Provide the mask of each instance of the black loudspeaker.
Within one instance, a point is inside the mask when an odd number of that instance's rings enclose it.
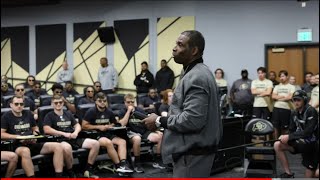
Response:
[[[114,29],[113,27],[100,27],[102,28],[98,28],[98,34],[101,42],[108,43],[113,43],[115,42]]]

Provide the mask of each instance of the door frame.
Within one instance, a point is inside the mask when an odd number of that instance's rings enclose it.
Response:
[[[268,48],[284,48],[297,47],[301,47],[303,51],[303,74],[307,73],[306,72],[306,48],[304,47],[319,47],[319,42],[302,42],[300,43],[274,43],[266,44],[264,45],[265,57],[264,66],[266,69],[268,73],[269,71],[267,64],[268,66]]]

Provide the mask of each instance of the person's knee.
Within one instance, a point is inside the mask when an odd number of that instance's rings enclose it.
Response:
[[[68,143],[61,143],[61,146],[63,150],[63,152],[68,153],[72,152],[72,146]]]
[[[274,148],[276,152],[277,151],[281,150],[281,142],[280,141],[276,141],[274,144]]]
[[[99,141],[100,145],[105,147],[108,148],[113,147],[113,144],[111,140],[106,138],[103,138],[99,139]]]
[[[136,144],[140,145],[141,143],[141,137],[139,136],[134,136],[132,139],[132,143],[135,144]]]
[[[13,153],[9,153],[8,156],[8,161],[11,162],[16,162],[14,163],[18,162],[18,155],[17,154],[12,152]]]
[[[16,152],[20,157],[24,159],[25,158],[31,158],[31,153],[29,148],[25,147],[20,147],[22,148],[19,148]]]

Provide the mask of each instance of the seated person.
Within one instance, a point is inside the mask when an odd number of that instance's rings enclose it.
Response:
[[[134,172],[129,168],[126,158],[127,158],[127,150],[126,141],[119,137],[108,131],[117,121],[112,111],[107,108],[107,100],[106,96],[103,92],[99,92],[99,93],[95,95],[95,102],[96,106],[88,110],[85,115],[82,121],[82,128],[85,130],[97,130],[101,132],[101,134],[98,139],[100,146],[106,148],[109,156],[113,162],[116,166],[116,171],[120,173],[130,173]],[[118,149],[118,153],[113,145],[117,145]]]
[[[26,82],[24,83],[23,84],[26,89],[32,89],[36,80],[34,76],[33,75],[29,75],[26,79]]]
[[[17,139],[22,136],[36,134],[39,132],[39,128],[37,127],[36,122],[31,112],[27,110],[23,110],[24,105],[24,101],[23,97],[15,95],[12,99],[10,103],[11,111],[4,113],[1,119],[1,139]],[[34,177],[34,166],[31,157],[35,155],[42,154],[49,154],[53,153],[53,165],[56,173],[56,177],[61,177],[62,175],[64,158],[63,153],[62,147],[60,143],[53,142],[37,143],[35,139],[30,139],[26,140],[21,140],[16,142],[14,149],[15,153],[21,158],[21,165],[24,170],[27,177]]]
[[[11,89],[9,89],[9,87],[7,83],[5,82],[1,82],[1,96],[3,96],[14,95],[14,91]]]
[[[172,102],[173,95],[173,91],[171,89],[167,89],[167,90],[161,92],[163,98],[162,99],[162,103],[159,108],[159,112],[161,116],[167,117],[169,110],[169,108]]]
[[[56,83],[52,85],[51,89],[53,93],[53,97],[55,95],[60,95],[61,97],[63,90],[63,86],[60,84],[58,83]],[[63,95],[62,98],[64,102],[64,106],[66,106],[66,107],[70,112],[74,114],[76,113],[76,109],[74,104],[70,103]],[[51,105],[51,101],[49,100],[44,101],[46,102],[41,102],[46,106]]]
[[[159,102],[159,98],[158,98],[156,89],[154,88],[150,88],[148,94],[148,96],[144,97],[140,100],[139,101],[138,107],[142,108],[145,111],[150,114],[156,112],[155,105],[153,104],[157,104],[155,103]]]
[[[78,105],[85,104],[93,104],[95,103],[94,98],[94,90],[93,86],[89,86],[85,88],[85,97],[81,98],[78,103]]]
[[[18,161],[18,155],[16,153],[9,151],[2,151],[1,149],[1,161],[7,161],[8,163],[6,172],[5,177],[6,178],[12,177],[16,169]]]
[[[294,176],[289,167],[289,163],[284,151],[288,151],[292,153],[302,153],[302,165],[306,167],[305,178],[313,178],[319,162],[317,149],[318,147],[317,141],[319,136],[318,131],[318,116],[317,112],[313,107],[308,104],[308,100],[307,93],[302,90],[298,90],[294,92],[294,93],[292,98],[295,106],[295,110],[291,113],[291,120],[289,128],[289,134],[279,136],[280,141],[274,142],[274,148],[277,156],[281,164],[285,171],[284,173],[280,175],[280,178],[293,178]]]
[[[81,130],[81,126],[75,119],[71,113],[63,109],[63,103],[62,96],[56,95],[52,97],[52,106],[54,107],[54,111],[49,112],[44,119],[44,127],[43,127],[45,134],[65,137],[67,140],[61,142],[63,149],[63,153],[64,157],[68,157],[65,162],[69,177],[76,177],[72,170],[73,162],[72,147],[81,147],[89,150],[89,154],[86,167],[84,173],[84,177],[97,178],[99,177],[93,174],[93,165],[99,152],[100,145],[98,141],[93,139],[87,138],[77,138],[78,134]]]
[[[62,93],[66,100],[70,102],[72,104],[74,104],[75,97],[74,96],[78,94],[79,94],[73,87],[73,83],[70,81],[66,81],[65,84],[65,88],[63,92]]]
[[[6,75],[2,75],[1,78],[1,82],[4,82],[8,84],[9,89],[13,90],[13,85],[12,87],[11,83],[8,82],[8,77]]]
[[[41,85],[39,81],[36,81],[34,84],[33,89],[27,93],[26,92],[26,96],[27,96],[32,100],[34,101],[36,107],[39,107],[40,105],[40,96],[43,95],[47,95],[47,92],[43,89],[41,89]]]
[[[93,84],[94,90],[94,94],[96,94],[100,92],[102,92],[101,83],[98,81],[94,82],[94,86]]]
[[[134,107],[135,97],[131,94],[127,94],[124,98],[125,105],[125,109],[122,109],[119,114],[120,118],[122,118],[119,122],[123,126],[127,126],[131,129],[128,132],[128,136],[130,140],[133,145],[134,161],[135,166],[134,170],[139,173],[145,172],[144,171],[141,166],[140,159],[140,151],[141,139],[147,139],[152,142],[157,143],[156,156],[156,162],[153,163],[153,167],[156,168],[165,169],[165,167],[162,162],[161,155],[160,156],[161,150],[162,132],[158,131],[152,132],[147,129],[144,125],[141,120],[135,118],[133,114],[131,114],[131,112],[136,111],[138,111],[144,114],[146,114],[144,110],[138,107]],[[130,117],[129,118],[126,116],[130,115]],[[129,112],[130,114],[127,113]]]

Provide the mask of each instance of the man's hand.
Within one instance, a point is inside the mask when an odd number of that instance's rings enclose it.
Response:
[[[70,139],[71,137],[71,133],[63,133],[63,136],[66,138]]]
[[[129,105],[127,108],[127,111],[131,112],[130,113],[134,111],[135,110],[134,106]]]
[[[290,135],[281,135],[279,138],[280,142],[283,144],[288,144],[289,136]]]
[[[156,118],[157,120],[158,115],[154,114],[153,112],[151,115],[146,118],[142,120],[142,124],[143,122],[150,131],[155,131],[157,128],[155,124]]]

